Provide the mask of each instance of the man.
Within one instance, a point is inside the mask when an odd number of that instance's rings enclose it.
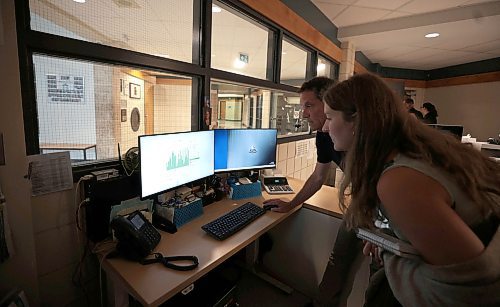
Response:
[[[263,204],[278,205],[271,211],[282,212],[287,212],[307,200],[319,190],[327,178],[330,167],[332,161],[342,168],[343,153],[334,150],[333,142],[327,133],[321,131],[326,119],[324,112],[323,96],[327,89],[334,84],[334,80],[324,77],[316,77],[304,83],[300,89],[300,104],[303,111],[303,117],[307,120],[312,131],[316,131],[317,162],[314,171],[306,181],[303,187],[290,202],[279,199],[266,200]],[[356,273],[357,269],[352,269],[354,261],[361,259],[362,241],[358,239],[352,231],[347,231],[343,221],[338,232],[336,241],[321,283],[318,297],[314,299],[314,306],[344,306],[352,287],[353,280],[352,276]]]
[[[413,114],[417,119],[422,120],[423,120],[423,116],[422,113],[414,108],[414,100],[410,98],[406,98],[404,101],[406,107],[409,113]]]

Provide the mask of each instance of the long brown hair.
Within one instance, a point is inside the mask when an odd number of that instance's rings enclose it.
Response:
[[[324,100],[331,109],[341,111],[345,120],[354,122],[354,140],[346,155],[344,162],[345,176],[340,188],[340,205],[349,227],[371,227],[379,201],[376,188],[380,176],[391,153],[396,152],[424,161],[450,174],[461,188],[480,209],[485,216],[492,211],[500,217],[500,164],[484,156],[478,151],[456,140],[453,136],[444,134],[421,123],[407,112],[401,102],[383,80],[373,74],[359,74],[332,87],[325,93]],[[349,195],[351,199],[348,206],[346,199]]]

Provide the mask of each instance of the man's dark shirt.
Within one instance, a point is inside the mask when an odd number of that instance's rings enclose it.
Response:
[[[423,116],[421,112],[412,107],[413,108],[409,109],[409,113],[411,113],[416,114],[414,115],[418,118],[416,119],[422,120],[423,118]]]
[[[338,165],[342,170],[344,166],[340,163],[343,157],[343,152],[337,151],[334,149],[334,145],[328,133],[318,131],[316,135],[317,160],[317,162],[322,163],[328,163],[332,161]]]

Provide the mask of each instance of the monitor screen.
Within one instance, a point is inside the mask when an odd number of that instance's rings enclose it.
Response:
[[[139,149],[141,168],[141,196],[142,198],[157,194],[190,182],[214,174],[214,131],[199,131],[197,132],[192,132],[168,134],[149,135],[139,136]]]
[[[273,129],[216,129],[215,132],[215,171],[218,172],[238,170],[273,168],[276,166],[277,130]]]
[[[463,126],[461,125],[446,125],[434,124],[430,124],[428,125],[439,130],[444,133],[447,133],[452,135],[456,138],[461,141],[463,133]]]

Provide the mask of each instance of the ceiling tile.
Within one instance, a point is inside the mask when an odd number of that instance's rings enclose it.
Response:
[[[496,1],[498,0],[468,0],[470,1],[466,1],[461,5],[470,5],[475,4],[489,2]]]
[[[400,17],[412,15],[410,14],[412,13],[400,11],[393,11],[388,14],[380,19],[381,20],[391,19]]]
[[[350,5],[357,1],[355,0],[315,0],[311,1],[315,4],[322,3],[332,4],[349,5]]]
[[[334,24],[338,27],[346,26],[365,23],[375,21],[388,14],[389,11],[387,10],[368,8],[363,8],[352,6],[350,6],[333,20]]]
[[[379,9],[394,10],[398,8],[408,2],[408,0],[379,0],[375,1],[371,0],[359,0],[353,5],[360,7],[377,8]]]
[[[333,21],[336,16],[340,13],[347,8],[347,5],[339,5],[320,2],[319,2],[314,4],[316,4],[316,5],[322,12],[326,17]]]
[[[443,10],[456,7],[464,3],[464,0],[413,0],[413,1],[399,8],[399,10],[407,12],[416,13],[422,13]]]
[[[382,49],[376,52],[372,51],[372,55],[370,58],[372,61],[379,62],[383,60],[384,59],[398,59],[402,57],[407,58],[407,54],[416,50],[415,49],[414,47],[400,46],[394,46],[396,47],[385,48],[387,49]]]
[[[494,57],[500,57],[500,48],[498,49],[497,49],[486,52],[488,54],[494,55]]]

